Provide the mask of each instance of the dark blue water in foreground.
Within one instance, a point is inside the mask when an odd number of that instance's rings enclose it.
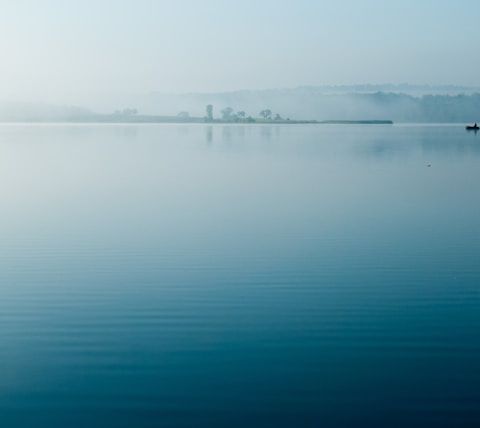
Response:
[[[128,126],[0,125],[0,427],[51,427],[480,427],[480,135],[469,134],[460,126],[193,126],[160,125]]]

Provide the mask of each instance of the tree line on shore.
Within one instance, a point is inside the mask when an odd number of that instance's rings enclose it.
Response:
[[[221,116],[218,118],[214,118],[214,107],[212,104],[208,104],[205,108],[204,122],[230,122],[253,123],[260,121],[264,122],[289,120],[290,119],[285,119],[278,113],[274,114],[270,109],[264,109],[259,112],[259,117],[255,118],[250,115],[247,116],[246,112],[242,110],[236,111],[230,107],[223,108],[220,112]],[[190,117],[188,112],[180,112],[177,116],[186,120]]]
[[[240,122],[253,123],[258,121],[259,119],[255,118],[250,115],[247,116],[246,112],[242,110],[235,112],[233,108],[229,107],[225,107],[220,111],[221,115],[220,119],[214,119],[214,107],[211,103],[206,106],[206,114],[204,118],[206,122],[222,121],[223,122]],[[284,120],[279,113],[274,114],[270,109],[264,109],[259,112],[259,117],[261,121],[267,122],[272,121],[282,121]]]
[[[290,119],[285,119],[278,113],[273,113],[271,109],[264,109],[259,112],[256,119],[242,110],[236,111],[230,107],[226,107],[221,110],[219,119],[214,117],[214,107],[212,104],[208,104],[205,108],[205,115],[203,119],[206,122],[225,122],[244,123],[267,122],[290,121]],[[129,117],[131,118],[139,114],[138,110],[133,108],[126,108],[121,110],[117,110],[112,114],[117,117]],[[190,115],[188,111],[180,111],[176,117],[183,121],[187,121],[197,119],[202,119],[202,118],[195,118]]]

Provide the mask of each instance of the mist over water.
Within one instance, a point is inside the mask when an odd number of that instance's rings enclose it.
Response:
[[[2,204],[0,256],[0,368],[0,425],[8,427],[105,427],[326,426],[476,426],[479,422],[480,301],[479,296],[480,205],[478,201],[480,137],[457,126],[421,126],[47,125],[0,125],[0,188]]]

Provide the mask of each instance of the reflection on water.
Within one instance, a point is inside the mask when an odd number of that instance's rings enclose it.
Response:
[[[206,127],[205,125],[206,133],[206,139],[207,145],[210,145],[213,141],[213,126],[209,125],[207,125]]]
[[[0,125],[1,242],[0,247],[0,368],[0,424],[6,427],[98,427],[349,426],[478,426],[480,422],[480,292],[480,207],[477,184],[480,178],[480,138],[458,126],[200,125]]]
[[[338,143],[341,148],[350,151],[349,156],[357,155],[389,158],[415,156],[421,151],[425,154],[429,152],[440,154],[440,152],[462,155],[478,155],[480,151],[480,138],[473,133],[465,132],[463,127],[459,125],[405,125],[368,127],[364,125],[355,126],[313,125],[254,125],[250,126],[238,125],[228,125],[218,126],[204,125],[206,142],[212,143],[215,131],[220,137],[218,143],[234,142],[241,146],[253,144],[263,144],[272,139],[278,143],[295,140],[300,136],[302,140],[295,149],[296,154],[300,150],[322,152],[333,152],[339,148],[319,143]],[[303,128],[298,132],[298,128]]]

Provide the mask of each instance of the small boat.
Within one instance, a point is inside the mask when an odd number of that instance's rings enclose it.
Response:
[[[480,130],[480,128],[477,124],[476,122],[474,125],[468,125],[466,126],[466,130],[471,131],[476,131]]]

